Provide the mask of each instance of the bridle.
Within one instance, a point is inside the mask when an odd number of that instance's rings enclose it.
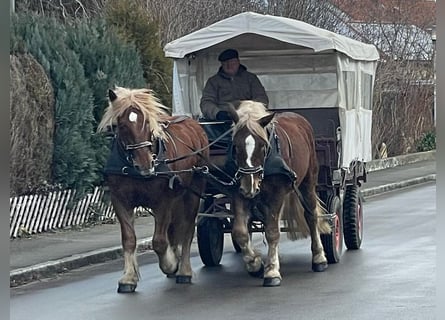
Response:
[[[263,164],[253,167],[238,167],[237,171],[235,173],[234,180],[238,182],[242,177],[244,175],[250,175],[259,174],[259,178],[260,182],[263,180],[264,176],[264,164],[268,155],[269,151],[269,147],[265,149],[264,154],[264,159]],[[236,159],[234,159],[235,161],[236,163]]]
[[[124,149],[128,151],[129,150],[135,150],[146,147],[152,147],[153,143],[151,141],[145,140],[147,141],[140,142],[140,143],[124,145]]]
[[[264,177],[264,169],[263,165],[258,165],[260,166],[252,167],[238,167],[234,177],[236,181],[239,181],[243,175],[249,175],[258,174],[259,172],[260,181],[262,181]]]
[[[259,174],[259,178],[260,182],[263,180],[264,176],[264,165],[268,156],[269,156],[271,150],[270,145],[271,147],[271,141],[276,133],[275,132],[275,124],[272,123],[270,129],[266,129],[269,133],[269,140],[268,147],[265,149],[264,154],[264,160],[262,165],[260,165],[253,167],[238,167],[234,177],[235,181],[239,181],[243,175],[248,175]]]
[[[153,160],[153,166],[155,165],[155,161],[157,157],[156,150],[153,150],[153,146],[155,145],[155,141],[152,134],[151,135],[151,140],[148,139],[137,143],[131,144],[125,144],[124,140],[120,136],[119,131],[115,133],[115,138],[119,141],[122,148],[125,152],[127,161],[134,165],[134,163],[132,151],[137,150],[144,148],[148,148],[150,153]]]

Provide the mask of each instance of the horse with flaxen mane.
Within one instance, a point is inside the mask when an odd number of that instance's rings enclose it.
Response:
[[[118,292],[134,292],[139,278],[138,263],[135,255],[136,245],[136,238],[134,226],[134,209],[140,206],[152,209],[155,223],[155,228],[152,240],[153,249],[158,256],[160,269],[168,276],[176,276],[176,283],[190,283],[192,275],[190,260],[190,250],[195,228],[195,221],[199,206],[200,196],[205,191],[205,179],[192,169],[203,165],[203,159],[208,158],[208,150],[205,148],[208,144],[207,136],[199,123],[191,118],[169,116],[166,107],[147,89],[128,89],[119,87],[109,91],[110,103],[98,127],[98,131],[104,131],[111,126],[115,127],[115,137],[111,154],[106,167],[106,182],[110,191],[111,201],[120,224],[122,244],[124,255],[124,274],[119,281]]]
[[[281,280],[278,246],[280,237],[280,219],[285,223],[289,238],[293,240],[311,235],[312,269],[318,272],[327,269],[327,261],[319,233],[330,233],[330,225],[322,216],[322,209],[316,191],[318,175],[318,166],[312,127],[304,117],[293,112],[271,113],[266,110],[263,104],[252,101],[242,101],[238,107],[229,106],[229,112],[234,121],[232,155],[236,169],[235,177],[240,188],[232,196],[232,210],[235,215],[232,232],[233,238],[240,247],[249,275],[264,277],[263,286],[280,286]],[[263,223],[268,247],[268,257],[264,266],[260,253],[254,250],[249,234],[248,221],[252,215],[260,218]]]

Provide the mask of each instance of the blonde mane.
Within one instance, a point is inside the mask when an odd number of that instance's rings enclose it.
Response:
[[[139,109],[142,113],[144,117],[144,122],[148,121],[148,123],[152,131],[155,138],[161,138],[165,139],[166,137],[159,122],[160,118],[168,116],[167,107],[160,103],[159,99],[155,97],[152,91],[148,89],[129,89],[121,87],[117,87],[113,90],[117,97],[114,101],[110,102],[98,126],[98,131],[104,131],[106,127],[117,123],[117,118],[123,114],[128,108],[133,107]]]
[[[258,122],[259,119],[270,114],[262,103],[249,100],[244,100],[246,101],[242,101],[237,110],[239,121],[235,125],[233,131],[233,136],[241,127],[247,127],[249,131],[255,134],[268,143],[268,139],[267,132]]]

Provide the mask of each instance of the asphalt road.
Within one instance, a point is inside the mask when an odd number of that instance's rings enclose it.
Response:
[[[245,271],[239,255],[234,252],[231,242],[227,237],[221,268],[205,268],[196,253],[191,262],[195,273],[192,285],[176,285],[174,279],[168,279],[159,271],[154,254],[144,254],[139,257],[142,278],[135,294],[121,295],[116,293],[117,282],[122,272],[122,259],[69,272],[46,282],[37,282],[11,289],[10,320],[64,319],[100,320],[129,319],[214,319],[350,319],[412,319],[421,320],[435,319],[435,303],[436,245],[435,240],[436,186],[433,182],[367,199],[364,205],[364,237],[362,248],[357,251],[345,251],[339,264],[332,265],[323,273],[311,272],[310,240],[288,241],[283,233],[280,248],[283,280],[280,288],[263,288],[261,279],[250,278]],[[258,249],[266,253],[261,234],[254,234]]]

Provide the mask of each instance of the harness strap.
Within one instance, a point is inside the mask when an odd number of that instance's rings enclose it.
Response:
[[[201,152],[209,148],[217,142],[223,138],[233,130],[233,128],[231,128],[225,132],[220,136],[212,142],[206,146],[200,149],[196,150],[194,150],[189,146],[181,139],[177,137],[176,138],[192,151],[192,153],[180,156],[175,158],[159,160],[159,162],[161,162],[167,164],[181,160],[199,154],[201,155]]]
[[[168,128],[171,123],[179,123],[190,117],[183,115],[182,116],[178,116],[175,118],[171,120],[166,120],[160,123],[163,128],[166,129]]]

